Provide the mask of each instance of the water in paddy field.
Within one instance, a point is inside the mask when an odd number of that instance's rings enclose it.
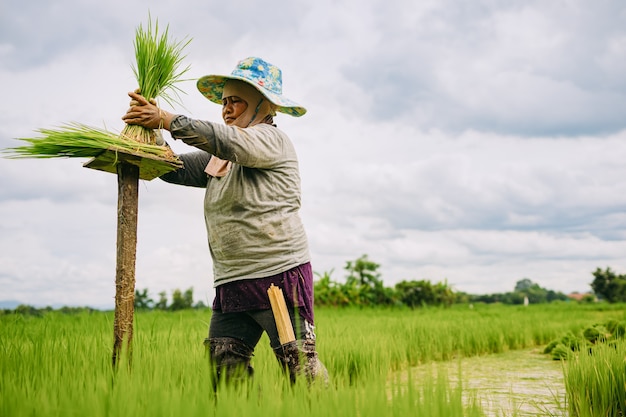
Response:
[[[454,360],[448,362],[414,367],[411,371],[412,378],[417,381],[442,367],[447,373],[451,386],[455,387],[461,374],[463,391],[466,400],[475,394],[485,412],[490,416],[567,416],[562,362],[552,360],[550,355],[541,354],[542,349],[534,348],[484,356]]]

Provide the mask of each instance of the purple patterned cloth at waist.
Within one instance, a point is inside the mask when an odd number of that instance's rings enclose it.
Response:
[[[282,273],[269,277],[250,279],[244,279],[220,285],[216,289],[216,294],[212,308],[223,313],[248,311],[253,310],[270,309],[271,307],[267,290],[272,284],[282,289],[287,306],[290,310],[297,306],[300,316],[310,323],[314,325],[313,302],[313,274],[311,264],[307,262]]]

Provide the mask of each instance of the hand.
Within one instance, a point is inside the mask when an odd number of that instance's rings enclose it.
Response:
[[[140,104],[135,98],[132,98],[130,102],[130,106],[136,106]],[[155,106],[158,106],[156,100],[153,98],[152,97],[149,101],[149,103]],[[141,95],[141,90],[142,89],[138,88],[134,91],[135,94],[140,95]]]
[[[139,125],[147,128],[156,129],[164,128],[169,130],[169,125],[172,118],[171,114],[162,110],[156,105],[156,101],[154,99],[148,100],[139,94],[137,89],[135,92],[129,92],[128,94],[131,98],[130,107],[122,118],[122,120],[128,124],[135,125]]]

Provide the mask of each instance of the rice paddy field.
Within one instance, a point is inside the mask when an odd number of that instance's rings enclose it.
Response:
[[[521,306],[483,305],[415,309],[316,309],[318,351],[332,378],[329,385],[318,384],[310,387],[302,380],[292,387],[282,374],[265,335],[257,347],[253,361],[255,376],[249,383],[213,391],[203,341],[207,334],[211,310],[190,310],[178,312],[149,311],[136,313],[132,363],[123,362],[117,370],[112,370],[113,312],[68,314],[52,311],[38,317],[13,314],[0,315],[0,416],[14,417],[25,416],[116,416],[403,416],[624,415],[605,411],[612,405],[599,404],[595,397],[624,401],[625,346],[608,347],[596,357],[591,355],[562,362],[543,354],[541,348],[568,331],[579,335],[586,326],[611,319],[625,321],[624,305],[562,303],[558,304]]]

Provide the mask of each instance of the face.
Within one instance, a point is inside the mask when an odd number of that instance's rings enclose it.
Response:
[[[231,96],[223,99],[222,102],[223,103],[222,114],[223,119],[226,125],[231,125],[247,108],[247,103],[239,97],[235,96]]]

